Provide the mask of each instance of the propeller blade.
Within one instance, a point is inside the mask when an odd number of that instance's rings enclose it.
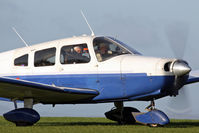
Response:
[[[179,90],[179,95],[175,96],[177,97],[172,97],[168,104],[169,105],[165,108],[169,111],[167,112],[178,114],[183,114],[191,111],[190,100],[189,102],[188,96],[188,92],[184,86],[183,88]]]
[[[189,25],[187,23],[183,22],[177,22],[169,24],[166,28],[166,35],[167,35],[170,46],[173,51],[173,54],[174,52],[176,58],[181,59],[182,59],[184,55],[185,49],[187,43],[189,31]]]
[[[184,22],[183,22],[177,21],[179,22],[171,23],[166,26],[166,34],[168,38],[168,41],[170,45],[170,47],[173,51],[174,54],[176,58],[181,59],[184,57],[185,49],[187,43],[189,31],[189,27],[188,23]],[[170,98],[170,100],[168,104],[167,110],[170,112],[177,114],[181,114],[186,113],[190,111],[191,111],[189,99],[187,95],[187,92],[185,88],[181,88],[179,91],[179,95],[178,95],[175,97]],[[178,80],[178,78],[175,79],[179,81],[175,81],[179,83],[181,82],[183,85],[183,81]],[[191,70],[190,68],[189,72]]]

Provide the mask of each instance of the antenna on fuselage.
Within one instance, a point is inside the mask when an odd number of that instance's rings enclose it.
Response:
[[[12,27],[13,30],[21,40],[26,46],[27,48],[29,46],[25,41],[20,35],[14,27]]]
[[[91,32],[91,36],[94,36],[95,35],[93,31],[86,18],[82,10],[81,9],[81,13],[89,28]]]

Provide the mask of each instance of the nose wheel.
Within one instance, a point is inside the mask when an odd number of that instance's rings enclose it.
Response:
[[[115,103],[114,103],[116,108],[112,109],[112,110],[105,113],[105,116],[109,119],[115,121],[116,121],[120,124],[135,124],[135,122],[150,126],[151,127],[163,126],[169,123],[170,120],[169,119],[167,115],[163,112],[155,108],[155,104],[154,100],[155,99],[151,100],[150,105],[145,108],[148,112],[141,112],[135,108],[129,107],[123,107],[123,102]]]
[[[149,106],[148,106],[144,109],[148,111],[149,112],[136,113],[132,113],[136,121],[139,123],[150,126],[151,127],[156,127],[163,126],[169,123],[170,121],[167,115],[163,112],[155,108],[155,104],[154,99],[152,99]]]

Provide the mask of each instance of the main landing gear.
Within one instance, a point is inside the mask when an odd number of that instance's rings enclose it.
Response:
[[[16,124],[16,126],[30,126],[34,124],[38,121],[40,120],[40,116],[33,108],[33,99],[29,98],[30,99],[24,99],[24,108],[17,108],[17,104],[15,99],[14,102],[15,109],[11,111],[4,114],[3,115],[5,119]]]
[[[106,118],[110,119],[111,120],[116,121],[120,124],[135,124],[136,122],[139,123],[153,127],[162,126],[163,126],[169,123],[169,119],[166,114],[159,110],[155,109],[155,105],[154,100],[152,100],[150,105],[146,107],[146,110],[149,112],[140,112],[138,109],[130,107],[125,107],[123,106],[123,102],[114,102],[115,108],[114,108],[109,111],[105,113]]]

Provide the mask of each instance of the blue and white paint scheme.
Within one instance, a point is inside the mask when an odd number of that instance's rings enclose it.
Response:
[[[24,101],[24,108],[32,108],[34,104],[40,103],[47,104],[68,104],[91,103],[114,102],[117,108],[118,103],[126,101],[133,101],[137,100],[148,101],[152,101],[159,98],[167,96],[177,95],[180,88],[186,84],[188,84],[199,81],[199,77],[188,76],[191,69],[186,61],[175,59],[148,57],[144,56],[129,46],[111,37],[99,36],[88,36],[85,35],[81,36],[47,42],[13,50],[6,52],[0,53],[0,71],[0,97],[4,100],[14,101],[16,106],[16,100]],[[79,46],[84,53],[89,59],[85,62],[76,63],[78,62],[64,63],[64,56],[63,51],[69,49],[70,51],[77,46]],[[108,43],[109,49],[107,58],[103,60],[98,54],[100,46],[96,43]],[[37,64],[38,59],[41,63],[43,56],[47,56],[44,58],[48,58],[48,64]],[[49,54],[42,54],[49,51]],[[67,59],[71,61],[72,59]]]

